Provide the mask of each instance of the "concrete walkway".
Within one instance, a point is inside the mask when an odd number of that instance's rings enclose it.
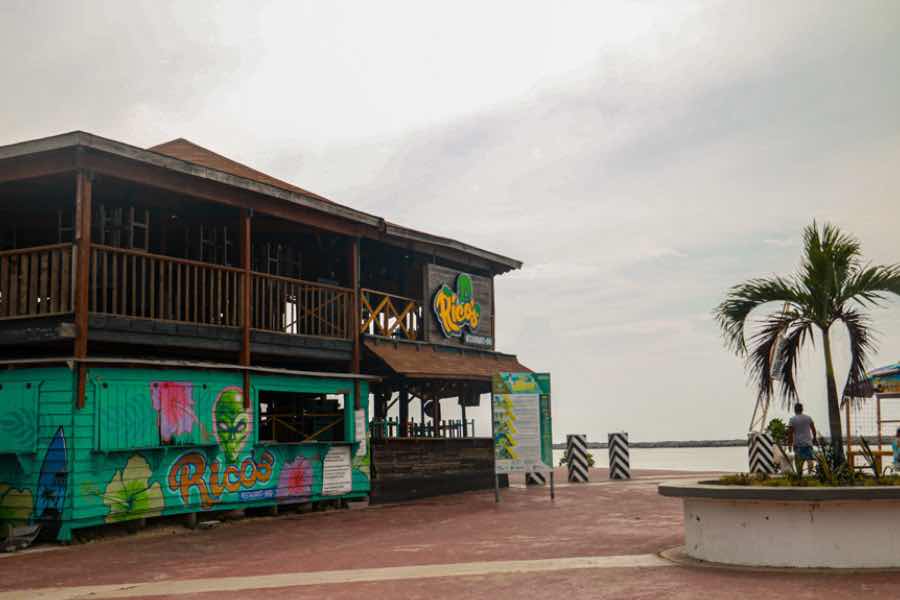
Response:
[[[492,492],[472,493],[355,511],[341,511],[249,519],[202,531],[158,532],[5,556],[0,561],[0,600],[16,598],[271,598],[274,594],[291,598],[357,598],[362,596],[405,598],[557,597],[618,598],[757,598],[786,594],[791,598],[852,597],[865,593],[900,598],[900,573],[862,574],[780,573],[709,569],[676,565],[657,556],[659,552],[682,544],[680,502],[656,495],[656,484],[671,478],[696,478],[697,474],[642,471],[630,482],[607,482],[603,469],[593,472],[591,486],[560,486],[552,504],[547,490],[514,485],[502,493],[502,503],[495,504]]]

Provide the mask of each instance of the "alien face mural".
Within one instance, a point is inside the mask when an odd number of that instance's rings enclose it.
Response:
[[[227,462],[232,463],[236,462],[241,451],[250,439],[252,428],[252,417],[249,409],[244,408],[242,389],[235,386],[224,388],[217,398],[213,408],[213,425],[216,438]]]

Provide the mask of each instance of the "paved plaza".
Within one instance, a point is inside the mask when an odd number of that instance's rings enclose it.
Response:
[[[682,544],[680,501],[658,496],[656,486],[664,480],[699,478],[697,473],[638,471],[630,482],[609,482],[603,469],[591,471],[592,483],[580,485],[559,484],[552,504],[545,488],[527,488],[515,479],[496,505],[492,492],[475,492],[388,506],[250,518],[224,523],[211,529],[191,531],[174,526],[152,526],[138,535],[114,535],[71,546],[42,545],[21,553],[0,555],[0,599],[151,598],[416,598],[660,598],[675,599],[788,597],[792,598],[853,597],[865,593],[883,597],[900,597],[900,573],[802,573],[768,570],[733,570],[686,564],[659,555]]]

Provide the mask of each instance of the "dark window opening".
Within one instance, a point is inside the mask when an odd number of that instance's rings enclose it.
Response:
[[[259,442],[295,443],[304,442],[329,442],[346,441],[344,435],[344,396],[334,395],[272,391],[259,391]]]

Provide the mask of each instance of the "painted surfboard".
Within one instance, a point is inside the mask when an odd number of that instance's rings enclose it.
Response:
[[[62,425],[60,426],[54,435],[49,445],[40,471],[35,502],[34,516],[35,520],[46,520],[60,519],[62,516],[68,481],[67,449]]]

